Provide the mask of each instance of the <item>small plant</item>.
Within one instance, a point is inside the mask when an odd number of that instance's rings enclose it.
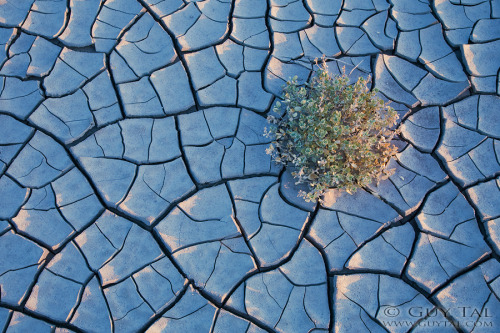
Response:
[[[307,183],[310,192],[300,191],[299,195],[307,201],[316,201],[330,188],[342,189],[351,194],[361,187],[368,186],[373,180],[386,179],[395,171],[385,169],[392,156],[397,152],[397,148],[390,143],[397,131],[391,129],[396,123],[398,116],[395,111],[376,96],[376,90],[372,91],[367,87],[368,81],[361,77],[353,85],[349,85],[349,78],[345,73],[331,77],[328,72],[325,59],[310,82],[301,87],[297,82],[297,77],[289,80],[284,88],[283,97],[286,112],[280,117],[269,116],[268,120],[272,125],[270,129],[266,129],[265,135],[274,139],[267,151],[277,163],[294,166],[292,174],[296,180],[296,184]],[[274,111],[279,114],[281,110],[281,104],[277,102]]]

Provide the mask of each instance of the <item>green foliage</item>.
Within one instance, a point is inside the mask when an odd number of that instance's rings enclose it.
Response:
[[[298,85],[296,76],[287,83],[282,94],[286,111],[282,117],[269,116],[268,120],[272,125],[270,129],[266,129],[265,135],[274,139],[267,151],[277,163],[294,167],[293,175],[297,184],[304,183],[308,184],[309,192],[300,191],[299,195],[307,201],[316,201],[330,188],[342,189],[351,194],[375,180],[388,178],[394,170],[385,170],[389,160],[397,151],[396,147],[390,143],[397,131],[391,129],[396,123],[398,116],[396,112],[375,95],[377,91],[370,91],[367,86],[368,82],[361,76],[356,83],[349,85],[349,79],[346,74],[330,77],[324,61],[313,79],[304,86]],[[278,101],[274,111],[279,113],[282,106]]]

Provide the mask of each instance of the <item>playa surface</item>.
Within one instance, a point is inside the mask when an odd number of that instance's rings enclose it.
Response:
[[[499,332],[500,320],[500,0],[473,0],[0,0],[0,165],[0,331],[13,332],[318,332]],[[393,177],[350,195],[331,190],[321,204],[303,202],[289,170],[274,164],[265,151],[271,141],[263,136],[266,120],[288,79],[296,75],[301,83],[309,80],[316,66],[313,60],[325,56],[332,75],[345,71],[354,79],[365,76],[400,115],[401,138],[395,141],[400,151],[390,165],[395,171]]]

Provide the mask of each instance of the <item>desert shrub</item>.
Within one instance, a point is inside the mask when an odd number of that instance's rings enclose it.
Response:
[[[349,85],[349,78],[346,74],[330,76],[324,60],[313,78],[303,86],[299,85],[296,77],[288,81],[283,91],[283,106],[277,101],[274,112],[280,114],[284,105],[285,111],[282,116],[267,116],[271,126],[264,134],[274,140],[266,151],[278,163],[294,167],[293,175],[297,184],[307,183],[309,191],[300,191],[299,195],[307,201],[317,201],[330,187],[344,190],[351,194],[361,187],[368,185],[375,180],[386,179],[394,171],[385,169],[390,159],[397,151],[396,147],[390,143],[397,131],[391,129],[396,123],[398,116],[396,112],[382,100],[376,96],[376,90],[370,91],[367,85],[369,81],[361,77],[353,84]]]

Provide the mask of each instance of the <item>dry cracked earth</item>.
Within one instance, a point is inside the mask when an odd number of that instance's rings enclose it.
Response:
[[[500,1],[496,0],[73,0],[0,0],[0,250],[0,330],[10,332],[498,332],[500,323],[500,84]],[[272,163],[265,150],[270,141],[263,136],[267,116],[289,77],[296,75],[303,82],[311,78],[315,58],[326,55],[331,73],[340,73],[343,66],[352,77],[372,77],[372,83],[400,114],[399,154],[390,164],[397,172],[389,179],[351,195],[330,191],[321,205],[302,202],[289,172]]]

